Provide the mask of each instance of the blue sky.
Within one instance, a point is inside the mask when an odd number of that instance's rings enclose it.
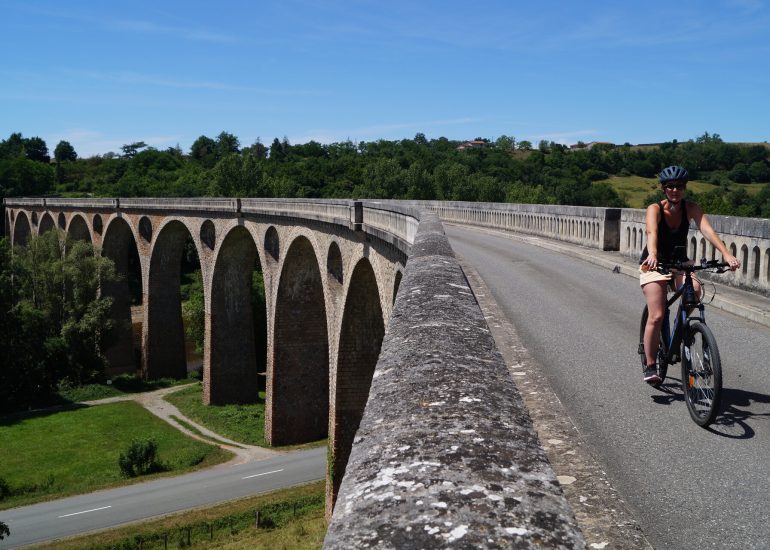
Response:
[[[719,133],[726,141],[770,141],[770,8],[763,0],[525,2],[492,0],[487,2],[398,0],[234,2],[139,0],[128,2],[0,0],[0,140],[14,132],[45,138],[51,152],[60,139],[69,140],[81,157],[120,150],[121,145],[139,140],[161,149],[177,145],[186,151],[197,137],[227,131],[238,136],[242,145],[286,137],[293,143],[412,138],[418,131],[431,138],[467,139],[510,135],[535,142],[544,139],[570,144],[579,140],[641,143],[694,138],[706,131]]]

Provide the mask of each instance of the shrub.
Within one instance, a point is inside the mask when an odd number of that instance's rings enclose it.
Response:
[[[600,170],[591,168],[591,169],[586,170],[585,175],[590,181],[599,181],[609,179],[609,175],[607,172]]]
[[[125,453],[121,453],[118,461],[121,472],[125,477],[134,477],[161,470],[160,465],[157,460],[157,442],[152,439],[144,440],[133,440]]]
[[[10,486],[8,484],[5,480],[4,478],[0,477],[0,500],[2,500],[7,497],[10,496],[11,492]]]
[[[3,540],[4,537],[10,535],[10,531],[7,525],[1,521],[0,522],[0,540]]]

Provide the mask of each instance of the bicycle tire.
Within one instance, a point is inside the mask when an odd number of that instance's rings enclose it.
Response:
[[[660,378],[660,382],[653,384],[654,388],[660,386],[666,378],[668,364],[667,362],[668,350],[662,324],[658,350],[656,356],[656,361],[657,371]],[[644,350],[644,334],[648,316],[648,309],[646,304],[643,309],[640,325],[639,348],[638,346],[642,368],[645,369],[647,365]]]
[[[720,409],[722,384],[721,359],[715,338],[709,327],[699,321],[693,321],[690,325],[682,345],[682,386],[685,400],[691,417],[695,423],[702,427],[706,427],[713,422]]]

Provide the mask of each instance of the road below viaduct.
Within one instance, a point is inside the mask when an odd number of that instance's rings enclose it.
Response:
[[[636,349],[643,298],[636,279],[526,243],[503,233],[449,225],[445,226],[454,251],[476,269],[523,344],[564,405],[579,434],[637,520],[649,542],[657,549],[766,548],[770,539],[770,524],[767,520],[770,485],[770,332],[767,328],[708,307],[706,319],[716,334],[722,355],[724,375],[724,411],[711,431],[697,427],[690,419],[678,387],[679,373],[676,367],[663,392],[643,384]]]

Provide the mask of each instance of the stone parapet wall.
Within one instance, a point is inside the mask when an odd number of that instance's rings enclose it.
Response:
[[[720,274],[715,280],[737,287],[765,294],[770,294],[770,220],[765,219],[710,215],[709,220],[729,250],[741,261],[742,267],[734,273]],[[635,258],[640,256],[646,244],[646,236],[645,209],[623,209],[620,221],[620,232],[621,236],[619,251],[622,255]],[[691,225],[688,235],[687,256],[698,261],[702,258],[718,260],[721,256],[712,244],[707,241],[701,232]],[[709,274],[701,274],[706,278],[710,278]]]
[[[521,399],[436,215],[423,212],[375,371],[365,412],[357,433],[324,545],[328,548],[424,548],[447,547],[480,548],[520,547],[584,548],[582,536],[543,451]]]

